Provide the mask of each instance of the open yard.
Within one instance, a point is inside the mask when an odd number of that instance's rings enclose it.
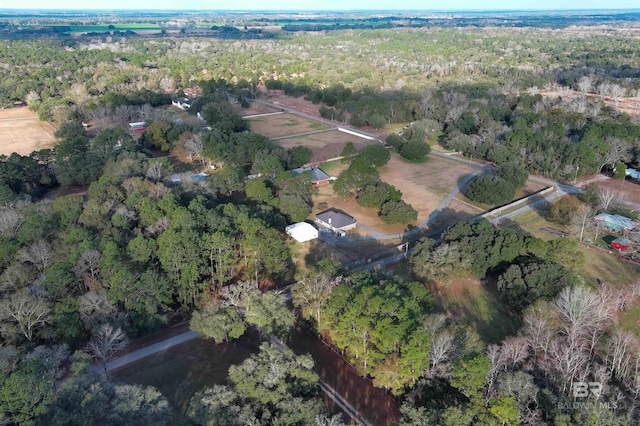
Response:
[[[50,147],[54,145],[55,141],[53,134],[54,130],[48,123],[40,121],[35,113],[31,112],[26,108],[15,108],[11,109],[0,109],[0,154],[9,155],[14,152],[23,155],[29,155],[31,152]]]
[[[252,131],[266,136],[270,138],[277,138],[285,136],[291,136],[320,130],[328,128],[328,126],[315,121],[291,114],[285,113],[252,118],[247,119]]]
[[[359,137],[335,130],[303,136],[293,138],[281,139],[276,142],[284,148],[289,148],[297,146],[306,146],[312,150],[312,159],[311,161],[315,163],[340,156],[345,145],[349,142],[353,142],[357,149],[361,149],[369,145],[378,143],[378,142],[367,140]]]
[[[388,164],[380,169],[381,180],[393,185],[402,192],[404,201],[412,205],[418,212],[418,223],[423,222],[435,211],[448,194],[455,189],[459,181],[472,172],[477,170],[471,166],[461,164],[454,161],[438,157],[430,157],[427,162],[417,164],[404,161],[399,155],[393,153]]]

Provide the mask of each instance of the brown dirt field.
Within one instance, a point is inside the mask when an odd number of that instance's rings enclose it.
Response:
[[[427,162],[418,164],[404,161],[399,155],[392,153],[391,159],[388,164],[379,169],[382,181],[392,184],[403,193],[403,200],[412,205],[418,212],[418,223],[426,220],[445,198],[456,186],[458,181],[468,174],[474,172],[476,168],[438,157],[430,157]]]
[[[322,129],[321,124],[316,122],[296,115],[284,113],[282,114],[259,117],[247,119],[252,131],[261,134],[270,138],[274,138],[311,132]]]
[[[459,222],[468,220],[484,212],[464,203],[454,198],[430,226],[431,229],[442,229],[453,225]]]
[[[353,142],[357,149],[361,149],[369,145],[379,143],[377,142],[368,140],[342,132],[335,130],[293,138],[283,139],[276,141],[279,145],[285,148],[290,148],[296,146],[304,146],[309,147],[312,151],[312,157],[311,162],[314,163],[323,161],[340,156],[345,145],[349,142]]]
[[[21,155],[29,155],[31,152],[50,147],[54,145],[55,141],[53,134],[54,130],[48,123],[40,121],[36,114],[24,107],[22,108],[4,109],[0,110],[0,154],[10,155],[11,153],[15,152]]]

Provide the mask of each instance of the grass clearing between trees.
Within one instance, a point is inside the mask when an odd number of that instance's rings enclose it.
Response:
[[[520,324],[516,317],[510,314],[506,306],[499,300],[494,282],[484,284],[472,277],[454,278],[451,282],[442,284],[430,284],[429,287],[433,294],[436,307],[442,309],[449,318],[470,326],[476,330],[483,340],[488,343],[498,343],[508,336],[516,333]]]

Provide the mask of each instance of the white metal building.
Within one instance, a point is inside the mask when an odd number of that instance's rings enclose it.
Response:
[[[300,222],[287,226],[285,230],[287,234],[299,242],[304,242],[319,238],[318,237],[318,229],[312,225],[306,222]]]

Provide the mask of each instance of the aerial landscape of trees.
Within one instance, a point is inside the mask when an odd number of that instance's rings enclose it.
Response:
[[[594,183],[539,210],[540,217],[559,227],[563,237],[541,238],[512,223],[460,220],[420,233],[411,231],[389,246],[343,246],[324,252],[320,242],[298,246],[284,234],[286,225],[311,219],[319,206],[308,172],[293,170],[312,163],[315,147],[282,145],[255,130],[241,112],[272,96],[302,102],[330,124],[363,127],[382,140],[364,147],[345,142],[336,180],[324,188],[388,225],[413,226],[418,219],[417,205],[384,178],[384,170],[398,161],[428,171],[442,150],[484,162],[461,191],[475,205],[507,205],[533,174],[569,183],[584,175],[607,173],[624,183],[625,171],[640,161],[640,122],[627,112],[640,106],[640,81],[636,57],[640,41],[627,30],[638,24],[638,14],[601,15],[592,22],[579,14],[569,20],[550,15],[372,16],[225,15],[206,17],[122,15],[120,23],[107,16],[69,18],[54,12],[40,16],[0,16],[0,107],[26,107],[54,128],[55,147],[0,156],[0,424],[97,424],[302,425],[344,424],[323,401],[320,373],[310,355],[296,355],[284,345],[298,329],[322,340],[372,386],[383,389],[402,409],[397,425],[638,424],[640,341],[636,332],[638,284],[604,282],[585,268],[596,256],[582,245],[603,235],[592,219],[599,213],[634,215],[620,192]],[[177,324],[234,354],[242,338],[254,334],[259,343],[230,367],[223,381],[181,391],[183,400],[151,386],[120,381],[107,364],[139,338],[146,338]],[[488,295],[510,332],[471,319],[487,310],[478,294]],[[366,266],[374,249],[407,257],[381,270]],[[599,382],[602,392],[576,399],[576,385]],[[171,100],[192,93],[191,108],[174,115]],[[159,33],[139,34],[120,25],[151,25]],[[85,25],[105,26],[104,30],[75,31]],[[140,132],[130,131],[129,122],[140,122]]]

